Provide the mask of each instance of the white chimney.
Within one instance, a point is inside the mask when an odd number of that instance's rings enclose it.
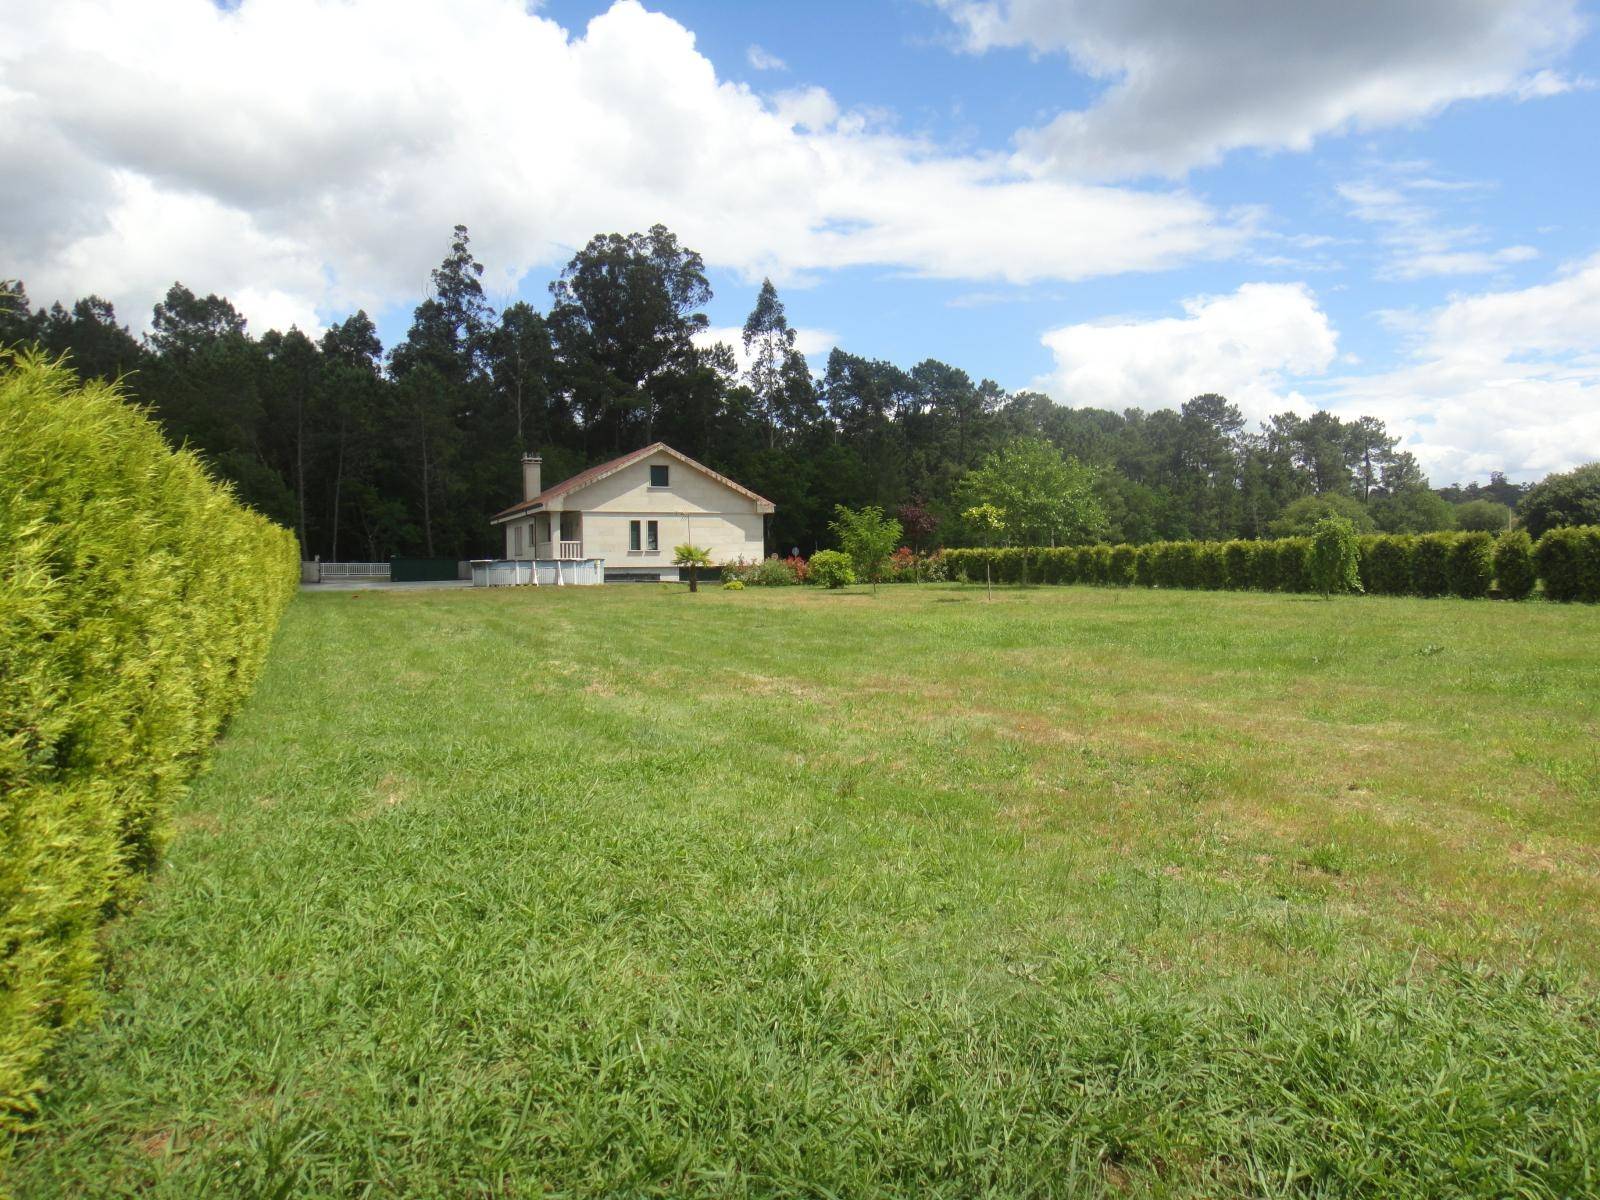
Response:
[[[524,501],[532,500],[542,492],[541,479],[542,458],[537,454],[525,453],[522,458]]]

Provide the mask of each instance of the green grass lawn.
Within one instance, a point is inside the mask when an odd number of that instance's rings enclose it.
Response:
[[[303,595],[291,608],[261,684],[193,792],[148,901],[111,931],[105,1020],[74,1035],[58,1058],[43,1129],[16,1145],[9,1184],[19,1196],[1102,1195],[1595,1195],[1600,1177],[1600,610],[1554,605],[1086,589],[883,588],[882,594],[617,588]]]

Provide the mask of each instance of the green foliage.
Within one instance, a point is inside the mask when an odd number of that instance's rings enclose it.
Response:
[[[1455,513],[1455,528],[1462,531],[1496,533],[1506,530],[1511,523],[1511,509],[1507,505],[1484,499],[1477,499],[1457,505]]]
[[[1277,562],[1278,589],[1286,592],[1302,593],[1314,590],[1310,570],[1310,539],[1303,537],[1280,538],[1272,544],[1275,550]]]
[[[1520,522],[1536,540],[1550,530],[1564,526],[1600,526],[1600,461],[1576,467],[1570,471],[1549,476],[1531,488],[1518,504],[1517,513]]]
[[[1308,555],[1308,565],[1312,586],[1323,596],[1361,591],[1359,556],[1356,534],[1350,522],[1342,517],[1330,516],[1322,519],[1315,526]]]
[[[899,521],[885,515],[882,509],[876,506],[866,506],[856,511],[839,504],[835,509],[835,519],[829,526],[839,540],[843,552],[850,558],[856,573],[876,585],[882,576],[887,562],[901,540],[902,529]]]
[[[0,684],[0,1073],[0,1131],[20,1127],[31,1115],[42,1059],[58,1036],[91,1009],[97,929],[105,915],[126,906],[162,853],[169,811],[230,713],[248,691],[300,575],[293,535],[235,502],[190,453],[170,450],[156,425],[105,382],[80,385],[69,370],[33,356],[0,355]]]
[[[1249,590],[1256,586],[1255,567],[1254,562],[1257,543],[1240,539],[1226,542],[1222,547],[1225,587],[1234,590]]]
[[[675,546],[672,562],[676,565],[689,567],[690,576],[690,592],[698,592],[698,572],[713,565],[709,549],[695,546],[689,542]]]
[[[1532,542],[1525,530],[1515,529],[1501,533],[1496,541],[1493,553],[1493,569],[1500,593],[1510,600],[1525,600],[1532,592],[1536,582]]]
[[[1494,539],[1487,532],[1474,531],[1457,534],[1450,546],[1448,564],[1451,591],[1456,596],[1468,599],[1482,598],[1488,594],[1493,578],[1493,561]]]
[[[1279,518],[1271,523],[1269,531],[1277,537],[1312,535],[1320,521],[1329,517],[1337,517],[1348,520],[1356,533],[1374,532],[1376,528],[1373,519],[1358,499],[1342,493],[1331,492],[1326,494],[1301,497],[1288,505]]]
[[[1364,556],[1365,563],[1364,580],[1366,588],[1370,593],[1382,595],[1405,595],[1412,590],[1412,560],[1414,541],[1409,535],[1395,535],[1385,534],[1374,538],[1367,544]]]
[[[1428,488],[1420,484],[1393,495],[1374,499],[1370,506],[1376,524],[1383,532],[1397,534],[1414,534],[1447,531],[1454,527],[1456,519],[1455,507]]]
[[[1117,586],[1130,586],[1136,581],[1137,555],[1137,548],[1123,543],[1109,548],[1103,557],[1104,567],[1104,578],[1094,580]],[[1100,553],[1103,547],[1093,547],[1097,565],[1102,561]]]
[[[1446,595],[1451,589],[1450,552],[1453,538],[1448,534],[1437,533],[1418,536],[1413,543],[1411,562],[1411,589],[1414,594],[1425,598]]]
[[[1534,550],[1534,559],[1547,598],[1558,601],[1600,602],[1600,526],[1583,527],[1561,527],[1549,530],[1538,540]]]
[[[745,590],[746,586],[742,580],[735,578],[731,578],[725,580],[722,584],[722,589],[732,591]]]
[[[995,450],[961,482],[960,495],[971,508],[993,507],[1003,513],[1005,535],[1015,544],[1032,545],[1086,542],[1102,534],[1107,518],[1095,491],[1097,472],[1064,455],[1045,439],[1018,438]]]
[[[842,552],[826,550],[817,552],[809,560],[809,582],[831,589],[836,589],[856,583],[856,577],[850,557]]]
[[[801,582],[794,562],[773,556],[753,563],[737,563],[725,565],[722,572],[724,580],[736,580],[747,586],[771,587],[796,585]]]

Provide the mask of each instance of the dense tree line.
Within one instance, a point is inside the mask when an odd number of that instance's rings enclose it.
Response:
[[[643,234],[596,236],[560,272],[544,313],[519,300],[497,313],[486,299],[466,228],[459,226],[404,339],[385,353],[369,315],[358,311],[314,339],[295,328],[252,336],[231,302],[175,284],[155,307],[148,334],[136,339],[98,296],[35,311],[19,281],[0,284],[0,344],[37,342],[92,378],[126,377],[130,395],[153,412],[173,440],[195,448],[250,504],[295,530],[306,552],[330,559],[383,559],[395,554],[478,555],[499,549],[486,518],[520,496],[519,453],[539,449],[550,482],[649,441],[664,440],[775,500],[773,548],[826,546],[835,506],[876,506],[898,515],[908,540],[921,547],[980,542],[983,534],[962,524],[963,480],[1023,443],[1053,446],[1099,504],[1095,535],[1114,541],[1251,538],[1299,531],[1330,510],[1352,517],[1358,528],[1418,532],[1455,526],[1458,505],[1508,506],[1472,518],[1501,525],[1524,491],[1497,474],[1488,485],[1432,491],[1417,462],[1376,419],[1285,413],[1252,430],[1238,408],[1220,395],[1195,396],[1176,410],[1069,408],[1033,391],[1010,392],[933,358],[908,368],[834,349],[817,377],[800,354],[776,289],[765,282],[742,332],[745,367],[730,347],[697,345],[711,291],[701,258],[660,225]]]

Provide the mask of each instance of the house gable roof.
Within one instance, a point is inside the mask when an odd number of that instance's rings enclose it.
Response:
[[[581,472],[540,492],[538,496],[507,508],[491,517],[491,523],[498,523],[507,519],[543,508],[553,499],[576,491],[604,479],[658,451],[663,452],[741,495],[755,502],[758,512],[768,513],[775,510],[775,505],[770,501],[693,459],[663,442],[657,442]]]

